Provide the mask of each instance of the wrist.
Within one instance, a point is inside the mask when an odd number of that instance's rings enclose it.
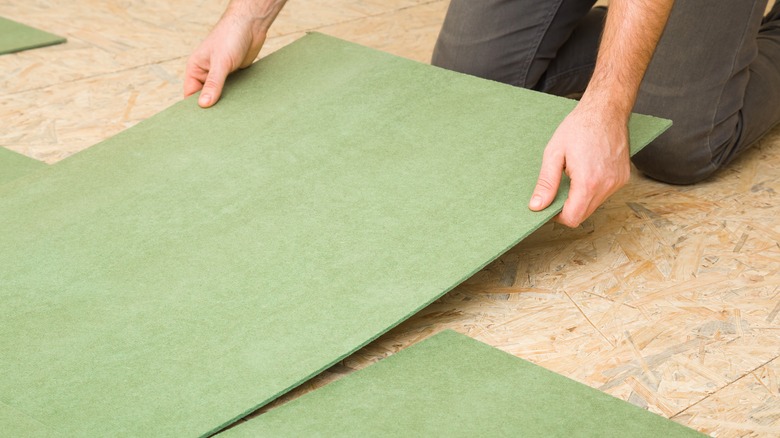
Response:
[[[583,95],[577,106],[578,111],[583,111],[589,114],[593,117],[610,122],[618,122],[627,125],[634,105],[634,99],[628,93],[620,92],[622,90],[610,90],[606,91],[598,90],[591,90],[590,87]]]
[[[226,9],[223,18],[228,19],[237,24],[249,25],[254,35],[265,35],[284,4],[286,0],[232,0]]]

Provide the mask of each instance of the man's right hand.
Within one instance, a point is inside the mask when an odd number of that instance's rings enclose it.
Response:
[[[203,109],[214,105],[220,98],[226,77],[233,71],[250,66],[257,56],[265,41],[268,29],[286,0],[232,0],[222,17],[208,36],[192,54],[188,60],[185,74],[184,89],[185,97],[201,91],[198,103]]]

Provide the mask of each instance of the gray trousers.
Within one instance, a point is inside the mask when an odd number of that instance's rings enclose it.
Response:
[[[703,180],[754,143],[780,120],[780,3],[764,18],[767,0],[677,0],[641,86],[634,111],[671,119],[675,125],[633,159],[638,169],[651,178],[675,184],[689,184]],[[432,63],[441,67],[547,93],[567,95],[583,92],[593,72],[606,9],[593,7],[594,0],[452,0],[434,51]]]

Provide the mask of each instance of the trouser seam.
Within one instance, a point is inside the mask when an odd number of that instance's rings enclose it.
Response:
[[[716,161],[715,154],[713,150],[712,140],[712,136],[715,129],[715,122],[718,115],[727,84],[733,79],[736,72],[736,66],[740,51],[744,46],[746,42],[747,33],[750,26],[750,20],[745,20],[745,26],[742,33],[737,51],[733,55],[731,67],[729,71],[729,76],[722,86],[713,112],[712,117],[707,135],[706,145],[710,154],[709,164],[716,169],[720,167]],[[738,122],[737,127],[741,131],[735,134],[737,134],[731,149],[735,148],[743,129],[742,124]],[[750,76],[749,63],[745,73]],[[738,111],[742,114],[742,106]],[[755,12],[753,8],[751,15]]]
[[[514,85],[526,88],[531,88],[537,84],[527,84],[528,76],[530,72],[530,66],[535,59],[541,45],[542,40],[549,30],[554,17],[559,11],[563,0],[558,0],[555,8],[551,8],[550,11],[545,18],[545,25],[538,30],[535,36],[535,45],[531,56],[527,56],[523,67],[519,73],[520,76],[514,81]]]

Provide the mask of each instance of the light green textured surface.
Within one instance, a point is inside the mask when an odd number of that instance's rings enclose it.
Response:
[[[66,41],[65,38],[33,28],[23,24],[1,17],[0,18],[0,55],[62,43]]]
[[[590,437],[675,438],[704,436],[696,431],[455,332],[445,331],[366,368],[250,420],[218,435],[222,438],[257,437],[358,437],[375,436],[398,437]]]
[[[0,187],[0,215],[4,222],[0,241],[0,381],[0,418],[36,419],[42,432],[60,436],[191,436],[214,431],[284,393],[388,330],[474,273],[553,216],[562,204],[537,214],[526,208],[544,145],[574,102],[470,77],[406,60],[313,33],[232,77],[218,106],[202,111],[192,97],[106,141],[48,169]],[[670,122],[647,117],[634,117],[631,127],[635,149],[662,132]]]
[[[0,186],[16,179],[24,175],[46,168],[46,164],[17,153],[4,148],[0,146]]]

